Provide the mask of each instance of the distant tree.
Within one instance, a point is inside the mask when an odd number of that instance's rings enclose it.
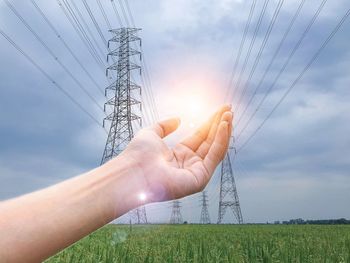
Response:
[[[292,219],[288,221],[283,221],[282,224],[303,224],[319,224],[323,225],[336,224],[350,224],[350,220],[344,219],[346,218],[335,219],[317,220],[304,220],[300,218],[296,219]]]

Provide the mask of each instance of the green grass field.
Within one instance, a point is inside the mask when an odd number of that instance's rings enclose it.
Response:
[[[294,225],[285,226],[281,225],[165,225],[133,226],[131,232],[128,226],[116,225],[108,225],[65,250],[48,260],[47,262],[148,262],[283,262],[350,262],[350,226],[332,225],[325,226],[305,225],[300,226]]]

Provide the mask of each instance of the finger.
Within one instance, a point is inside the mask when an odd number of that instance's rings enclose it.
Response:
[[[150,129],[156,133],[159,137],[163,138],[165,137],[176,130],[179,127],[180,123],[180,119],[178,118],[173,118],[169,119],[159,122],[152,127]]]
[[[211,128],[207,138],[206,141],[211,144],[214,140],[217,132],[218,127],[220,123],[220,122],[225,121],[230,122],[232,121],[233,113],[230,111],[226,111],[220,116],[218,116],[218,120],[214,123],[213,124]]]
[[[210,175],[214,172],[218,164],[221,162],[225,155],[227,151],[229,144],[229,137],[230,139],[229,130],[229,126],[230,124],[226,121],[222,121],[224,122],[220,122],[214,141],[211,146],[208,152],[204,159],[204,164],[208,171]]]
[[[230,120],[229,125],[229,130],[228,133],[230,139],[232,135],[233,125],[234,117],[234,113],[232,112],[231,122]]]
[[[222,113],[231,109],[231,105],[224,105],[215,113],[210,117],[208,121],[203,124],[197,131],[190,136],[183,140],[181,143],[189,148],[194,151],[196,151],[201,144],[202,144],[204,140],[206,140],[213,124],[219,121],[222,114]]]
[[[209,134],[207,139],[201,144],[196,152],[200,157],[204,159],[204,158],[207,154],[215,138],[218,128],[219,124],[224,121],[228,122],[229,129],[228,130],[228,134],[231,134],[232,126],[233,113],[230,111],[225,111],[221,117],[220,123],[219,121],[218,124],[214,125],[213,126]]]

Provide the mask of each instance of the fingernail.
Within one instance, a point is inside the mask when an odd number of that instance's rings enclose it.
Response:
[[[223,123],[224,128],[228,128],[229,123],[226,121],[221,122]]]

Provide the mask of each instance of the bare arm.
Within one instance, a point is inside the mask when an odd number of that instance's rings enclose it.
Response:
[[[116,218],[146,202],[163,201],[183,197],[201,191],[209,181],[215,169],[226,153],[232,128],[232,114],[229,106],[224,106],[191,136],[178,144],[172,149],[168,148],[162,139],[175,130],[179,124],[178,119],[172,119],[161,122],[152,127],[142,130],[132,141],[124,152],[104,165],[79,176],[42,190],[0,203],[0,256],[1,262],[36,262],[41,261],[54,254]],[[143,201],[139,199],[140,193],[147,198]]]

